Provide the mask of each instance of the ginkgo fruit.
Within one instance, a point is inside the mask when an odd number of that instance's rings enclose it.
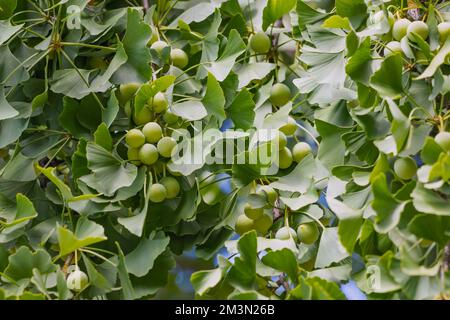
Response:
[[[287,139],[286,135],[282,132],[281,131],[277,131],[275,137],[273,141],[277,144],[279,150],[280,150],[286,147],[287,143]]]
[[[176,197],[179,194],[180,190],[180,185],[177,180],[173,177],[171,177],[167,176],[163,178],[158,182],[161,184],[165,187],[166,191],[167,199],[172,199]]]
[[[450,35],[450,22],[441,22],[438,26],[438,32],[440,37],[440,41],[444,42]]]
[[[292,117],[288,117],[288,122],[279,129],[279,130],[285,134],[285,135],[290,136],[294,135],[297,130],[297,122]]]
[[[450,151],[450,132],[439,132],[435,137],[435,142],[441,146],[441,148],[445,150],[446,151]]]
[[[152,110],[157,113],[161,113],[167,110],[168,106],[168,102],[166,97],[164,93],[160,92],[159,92],[151,99],[152,101],[151,102]]]
[[[266,198],[268,203],[272,205],[275,203],[278,197],[278,195],[276,191],[271,187],[267,185],[263,185],[258,189],[258,193]]]
[[[239,215],[236,221],[235,227],[235,231],[239,234],[242,235],[245,233],[254,229],[254,220],[253,220],[249,218],[244,214],[240,214],[242,215]]]
[[[187,56],[186,52],[180,49],[172,49],[170,55],[171,60],[173,65],[179,68],[180,69],[182,69],[186,67],[189,61],[188,54]]]
[[[125,84],[121,84],[119,87],[118,94],[119,105],[123,105],[128,101],[134,96],[141,85],[138,83],[129,83]]]
[[[387,43],[384,49],[384,53],[383,51],[385,57],[391,56],[391,55],[399,53],[401,54],[402,52],[402,48],[400,42],[396,41],[392,41],[388,43]]]
[[[310,145],[304,142],[299,142],[294,146],[292,150],[292,154],[294,161],[298,163],[302,161],[306,156],[312,152]]]
[[[258,32],[252,36],[251,35],[250,41],[250,45],[252,49],[255,53],[260,53],[258,54],[266,53],[270,50],[271,44],[271,42],[269,36],[265,34],[265,33],[261,31],[262,32]]]
[[[291,151],[286,147],[279,151],[279,168],[283,169],[287,169],[288,168],[292,165],[293,161],[293,157]]]
[[[164,49],[165,48],[170,46],[164,41],[160,40],[158,40],[153,43],[150,48],[153,50],[154,50],[159,54],[161,54]]]
[[[253,220],[255,220],[259,218],[263,215],[264,211],[264,209],[262,208],[254,208],[250,205],[252,204],[247,203],[244,207],[244,212],[247,217]]]
[[[307,224],[302,224],[298,226],[297,231],[297,236],[299,241],[309,245],[315,242],[316,242],[319,237],[319,231],[316,224],[314,223],[305,223]]]
[[[424,40],[428,39],[429,33],[429,28],[427,24],[425,22],[421,21],[414,21],[408,26],[407,31],[407,35],[410,40],[414,41],[413,33],[418,35]]]
[[[179,119],[179,117],[175,114],[169,111],[166,111],[163,115],[163,119],[166,123],[170,125],[176,123]]]
[[[295,241],[297,241],[297,234],[295,230],[290,227],[286,227],[286,226],[281,228],[276,232],[275,237],[276,238],[280,240],[287,240],[291,238]]]
[[[167,197],[167,191],[163,184],[157,183],[155,183],[151,185],[149,191],[149,198],[151,202],[158,203],[163,202]]]
[[[270,93],[270,98],[269,98],[271,102],[274,106],[282,106],[286,104],[290,99],[291,93],[289,87],[282,83],[276,83],[276,84],[272,86]]]
[[[138,129],[132,129],[128,131],[125,137],[125,142],[126,140],[127,145],[133,148],[138,148],[142,146],[145,142],[145,137],[143,133]]]
[[[270,214],[264,213],[261,217],[253,221],[253,225],[255,230],[261,234],[263,235],[267,234],[267,233],[272,226],[273,224],[273,218]]]
[[[408,28],[411,23],[411,21],[407,19],[399,19],[394,23],[392,33],[394,39],[398,41],[402,40],[407,34],[407,32]]]
[[[144,106],[138,113],[138,114],[133,113],[133,120],[135,124],[140,126],[152,121],[154,118],[154,116],[150,109],[148,107]]]
[[[89,284],[89,279],[87,275],[82,271],[77,268],[77,269],[70,273],[67,278],[66,282],[67,284],[67,288],[73,291],[78,292],[79,292],[85,289]]]
[[[159,156],[158,150],[157,149],[154,145],[147,143],[140,148],[139,153],[139,159],[143,164],[148,165],[153,165],[158,160]]]
[[[406,158],[400,158],[395,161],[394,166],[394,170],[397,176],[403,180],[407,180],[411,179],[415,175],[417,171],[417,167],[416,163],[413,159],[409,157],[404,157]]]
[[[177,144],[175,140],[171,137],[162,137],[158,142],[157,144],[157,148],[160,155],[166,158],[170,158],[172,155],[172,153]]]
[[[145,136],[145,140],[150,143],[157,143],[162,137],[162,129],[160,125],[158,123],[154,122],[149,122],[142,128],[142,132]]]
[[[135,165],[140,165],[141,163],[141,161],[139,159],[139,149],[135,148],[129,148],[127,151],[127,155],[129,162]]]

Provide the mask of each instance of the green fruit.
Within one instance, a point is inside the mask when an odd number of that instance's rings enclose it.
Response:
[[[291,151],[287,148],[285,148],[279,151],[279,168],[283,169],[287,169],[288,168],[292,165],[293,161],[293,157]]]
[[[182,50],[180,49],[172,49],[170,55],[171,60],[173,65],[176,67],[179,67],[177,68],[182,69],[186,67],[189,61],[188,55]]]
[[[397,20],[394,24],[392,33],[395,40],[399,41],[404,37],[407,35],[407,30],[409,26],[411,23],[411,21],[407,19],[399,19],[401,20]]]
[[[133,148],[138,148],[142,146],[145,142],[145,137],[143,133],[140,130],[136,129],[132,129],[128,131],[125,137],[125,142],[126,140],[127,145]]]
[[[150,48],[154,50],[155,50],[160,56],[163,50],[163,49],[169,46],[165,41],[158,40],[153,43]]]
[[[139,149],[135,148],[129,148],[127,152],[127,155],[129,162],[137,166],[141,165],[141,161],[139,159]]]
[[[290,99],[291,92],[289,88],[289,87],[284,84],[280,83],[276,83],[271,89],[270,94],[270,99],[271,103],[275,106],[282,106],[286,104]]]
[[[319,231],[316,224],[314,223],[309,223],[305,224],[302,224],[298,226],[297,230],[297,234],[299,241],[309,245],[317,241],[319,237]]]
[[[159,156],[157,149],[154,145],[148,143],[143,145],[139,151],[139,159],[143,164],[148,165],[153,165],[158,160]]]
[[[269,214],[264,213],[261,217],[253,222],[255,230],[261,234],[264,235],[266,235],[268,231],[271,227],[273,224],[273,217]]]
[[[424,40],[428,39],[429,34],[429,30],[428,26],[425,22],[421,21],[414,21],[408,26],[407,33],[408,39],[414,41],[414,38],[412,34],[414,33],[418,35]]]
[[[153,98],[151,102],[152,107],[153,111],[157,113],[161,113],[167,110],[168,106],[168,102],[166,97],[165,97],[164,93],[160,92],[158,92]]]
[[[278,193],[271,187],[266,185],[264,185],[260,187],[258,191],[261,193],[263,193],[263,196],[266,197],[268,204],[269,202],[272,206],[275,203],[278,197]]]
[[[177,143],[173,138],[169,137],[164,137],[160,140],[158,141],[157,146],[158,151],[160,154],[162,156],[166,158],[170,158],[172,154],[173,149],[176,147]]]
[[[384,49],[384,56],[387,57],[398,53],[402,54],[402,50],[400,42],[396,41],[392,41],[388,43],[387,43],[385,48]]]
[[[394,166],[394,170],[397,176],[402,179],[404,180],[408,180],[412,178],[416,174],[417,170],[417,166],[415,162],[412,158],[408,157],[404,158],[401,158],[395,161]]]
[[[254,208],[248,203],[247,203],[244,208],[244,212],[247,217],[253,220],[259,219],[263,214],[264,213],[264,209],[262,208]]]
[[[286,124],[279,129],[279,130],[285,134],[285,135],[290,136],[294,135],[297,130],[297,122],[291,117],[289,117],[288,120],[287,124]]]
[[[143,127],[142,131],[144,135],[147,142],[152,143],[157,143],[162,137],[162,129],[160,125],[158,123],[154,122],[149,122]]]
[[[124,108],[124,112],[128,118],[131,118],[132,116],[132,112],[131,105],[130,101],[129,101],[125,103]]]
[[[136,125],[143,125],[153,120],[154,118],[153,114],[149,108],[145,106],[137,115],[133,114],[133,120]]]
[[[292,152],[293,157],[294,161],[298,163],[302,161],[306,156],[312,152],[312,150],[308,143],[303,142],[299,142],[293,147]]]
[[[149,200],[155,203],[159,203],[165,200],[167,196],[167,191],[163,184],[157,183],[156,183],[152,185],[151,186],[149,190]]]
[[[166,189],[167,195],[167,199],[172,199],[176,197],[179,194],[180,190],[180,185],[176,179],[172,177],[165,177],[161,179],[160,182]]]
[[[439,132],[435,137],[435,142],[441,146],[441,148],[448,152],[449,150],[450,152],[450,132]]]
[[[117,97],[119,101],[119,104],[123,106],[128,101],[132,98],[140,87],[141,85],[138,83],[130,83],[126,84],[122,84],[119,88]]]
[[[254,228],[254,222],[253,220],[248,218],[246,215],[242,214],[237,219],[235,226],[235,230],[238,234],[242,235],[249,231],[253,230]]]
[[[250,45],[252,49],[255,53],[266,53],[270,50],[271,44],[270,38],[265,33],[261,31],[262,32],[258,32],[251,37],[250,40]]]
[[[281,150],[285,148],[287,144],[287,138],[285,134],[283,132],[279,131],[276,134],[275,139],[274,137],[273,142],[278,144],[278,149]]]
[[[169,111],[166,111],[163,116],[163,120],[168,124],[172,124],[176,123],[179,119],[179,117],[173,113]]]
[[[287,240],[291,238],[295,241],[297,241],[297,234],[295,230],[289,227],[282,227],[276,232],[275,237],[280,240]]]
[[[438,25],[438,30],[440,37],[440,39],[443,43],[450,35],[450,22],[443,22]]]
[[[69,274],[66,281],[68,289],[73,290],[71,291],[79,292],[85,289],[89,284],[89,280],[87,274],[82,271],[77,269]]]

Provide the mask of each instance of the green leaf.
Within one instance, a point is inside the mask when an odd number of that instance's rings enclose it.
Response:
[[[2,30],[0,33],[0,46],[12,36],[14,35],[23,28],[24,24],[15,25],[13,26],[10,22],[9,20],[2,19],[0,18],[0,29]],[[1,18],[2,14],[1,8],[0,10],[0,16]],[[0,2],[5,2],[5,1],[9,2],[11,1],[5,0],[1,1]],[[0,3],[0,8],[2,6]]]
[[[390,56],[383,61],[379,70],[374,73],[370,79],[370,86],[376,90],[384,98],[386,97],[394,99],[400,98],[403,92],[402,67],[402,59],[401,55],[396,54]]]
[[[298,23],[300,28],[303,29],[308,25],[311,25],[323,19],[329,15],[327,13],[323,13],[314,9],[307,4],[303,1],[302,0],[298,0],[297,3],[296,7],[296,11],[298,16]]]
[[[364,0],[336,0],[336,13],[343,17],[348,17],[354,24],[358,25],[367,15],[367,6]]]
[[[97,130],[96,130],[94,134],[95,142],[98,145],[109,151],[112,151],[113,145],[113,141],[106,124],[105,123],[101,123]]]
[[[278,251],[270,251],[262,258],[262,262],[267,265],[277,270],[283,271],[285,273],[289,276],[291,280],[295,283],[297,282],[298,273],[298,269],[297,260],[294,254],[291,250],[287,249],[283,249]]]
[[[133,286],[130,280],[126,267],[125,257],[122,250],[117,242],[116,241],[116,245],[118,250],[118,258],[119,262],[118,265],[118,269],[117,267],[120,282],[122,289],[121,293],[124,299],[127,300],[132,300],[136,298],[136,294],[134,290]]]
[[[413,202],[414,207],[420,212],[422,212],[434,215],[446,216],[450,216],[450,204],[448,200],[438,193],[432,190],[425,189],[422,184],[418,183],[415,188],[411,195]]]
[[[56,266],[52,262],[50,255],[43,249],[39,249],[33,252],[29,248],[25,246],[20,246],[15,253],[9,256],[9,263],[4,272],[7,276],[17,281],[24,279],[30,279],[33,275],[33,271],[34,269],[38,270],[41,274],[48,274],[56,271]]]
[[[5,20],[9,18],[13,14],[15,9],[16,9],[17,4],[17,0],[0,0],[0,20]]]
[[[71,231],[61,226],[58,226],[57,231],[58,241],[60,250],[59,255],[64,256],[77,250],[81,248],[86,247],[99,242],[106,240],[104,233],[104,228],[100,225],[82,216],[78,221],[74,232]]]
[[[37,164],[36,169],[47,177],[58,189],[61,195],[62,199],[66,202],[67,202],[73,199],[73,196],[70,188],[61,180],[57,177],[56,172],[56,168],[50,167],[44,169],[38,165]]]
[[[222,89],[219,83],[216,79],[212,73],[208,73],[208,75],[205,94],[202,100],[202,103],[206,109],[208,115],[213,116],[218,120],[219,125],[221,125],[223,121],[226,117],[224,108],[225,104],[225,97]]]
[[[228,281],[236,287],[243,290],[248,289],[252,289],[255,284],[256,278],[256,270],[257,248],[257,237],[255,231],[252,231],[245,234],[239,239],[238,244],[239,257],[236,258],[233,265],[230,270],[227,277]]]
[[[323,232],[321,237],[318,251],[315,263],[315,268],[322,268],[326,267],[335,262],[339,262],[349,256],[345,248],[344,248],[339,240],[338,231],[338,227],[333,227],[331,228],[326,228]]]
[[[0,217],[6,220],[4,221],[0,220],[0,225],[7,230],[8,228],[13,227],[20,227],[29,222],[28,221],[37,217],[38,215],[32,202],[24,195],[20,193],[16,193],[16,202],[11,201],[5,198],[0,193]]]
[[[358,239],[364,220],[360,217],[356,217],[339,221],[338,230],[339,239],[342,244],[350,255],[353,252],[355,244]]]
[[[346,17],[342,17],[338,15],[334,15],[325,20],[323,24],[322,23],[322,27],[327,28],[337,28],[341,29],[350,30],[352,29],[349,19]]]
[[[446,42],[442,46],[437,54],[432,60],[430,64],[428,66],[419,77],[416,78],[416,80],[419,80],[431,77],[435,74],[439,67],[444,64],[447,58],[450,54],[450,38],[447,38]]]
[[[200,296],[205,294],[208,290],[217,286],[223,278],[231,265],[231,263],[224,257],[219,255],[218,258],[219,263],[219,267],[215,269],[211,270],[206,270],[194,272],[191,276],[190,281],[196,292]]]
[[[268,0],[266,6],[263,11],[263,22],[262,27],[264,31],[272,24],[279,19],[284,15],[288,13],[294,8],[296,4],[296,0]]]
[[[204,105],[201,101],[197,100],[190,100],[176,103],[171,106],[171,111],[175,114],[187,120],[192,121],[201,120],[207,116],[207,111]]]
[[[252,95],[245,87],[236,95],[231,104],[227,110],[231,119],[234,123],[235,129],[241,129],[245,130],[250,129],[253,125],[255,114],[254,110],[255,104],[253,100]]]

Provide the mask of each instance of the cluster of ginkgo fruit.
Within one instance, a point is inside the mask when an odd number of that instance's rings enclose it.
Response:
[[[417,42],[422,40],[427,41],[430,35],[430,29],[427,23],[421,20],[413,21],[406,18],[401,18],[389,12],[386,18],[384,11],[379,11],[370,17],[370,22],[373,24],[379,23],[384,19],[388,20],[390,27],[390,31],[386,34],[382,36],[382,40],[387,41],[383,51],[384,56],[387,57],[398,53],[409,58],[415,58],[419,63],[427,64],[428,60],[419,45],[417,46],[410,46],[409,43],[418,44]],[[450,22],[443,21],[439,23],[437,27],[441,44],[443,44],[450,35]]]

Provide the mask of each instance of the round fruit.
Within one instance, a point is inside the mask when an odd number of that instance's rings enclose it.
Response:
[[[133,120],[136,125],[143,125],[153,120],[153,114],[149,108],[148,107],[144,107],[137,115],[133,114]]]
[[[395,161],[394,166],[394,170],[397,176],[402,179],[404,180],[408,180],[410,179],[416,174],[417,170],[417,166],[415,162],[412,158],[408,157],[404,158],[401,158]]]
[[[157,113],[161,113],[167,110],[168,106],[168,102],[164,94],[165,93],[159,92],[153,97],[152,102],[152,107],[153,111]]]
[[[276,232],[275,237],[280,240],[287,240],[290,238],[291,238],[295,241],[297,241],[297,234],[295,230],[289,227],[282,227]]]
[[[118,96],[119,104],[123,105],[132,98],[140,87],[140,83],[127,83],[129,84],[124,84],[120,85],[118,92]]]
[[[136,129],[132,129],[128,131],[125,137],[125,142],[126,140],[127,145],[133,148],[138,148],[142,146],[145,142],[145,137],[143,133],[140,130]]]
[[[235,230],[238,234],[242,235],[245,233],[254,229],[254,222],[253,220],[248,218],[246,215],[242,214],[237,219],[235,226]]]
[[[450,152],[450,132],[439,132],[435,137],[435,142],[441,146],[441,148],[448,152],[449,150]]]
[[[285,148],[279,151],[279,168],[283,169],[287,169],[288,168],[292,165],[293,161],[293,157],[291,151],[287,148]]]
[[[89,280],[87,274],[82,271],[77,269],[69,274],[66,281],[68,289],[78,292],[79,292],[86,288],[89,284]]]
[[[150,48],[154,50],[159,54],[161,54],[164,48],[168,47],[168,44],[164,41],[158,40],[153,43]]]
[[[411,23],[411,21],[407,19],[399,19],[401,20],[397,20],[394,24],[392,33],[395,40],[399,41],[404,37],[406,36],[408,27]]]
[[[263,214],[259,219],[255,220],[254,221],[254,227],[256,231],[263,235],[267,234],[268,230],[270,229],[273,224],[273,219],[271,215],[267,214]]]
[[[269,37],[265,33],[261,31],[262,32],[258,32],[251,37],[250,40],[250,45],[254,52],[257,53],[267,53],[269,50],[271,46],[271,42]]]
[[[142,131],[144,135],[147,142],[152,143],[157,143],[162,137],[162,129],[160,125],[158,123],[154,122],[149,122],[143,127]]]
[[[178,69],[182,69],[187,66],[189,60],[188,56],[183,50],[179,49],[172,49],[170,55],[170,56],[172,63],[174,66],[180,68]]]
[[[392,41],[388,43],[387,43],[385,48],[384,49],[384,56],[387,57],[398,53],[402,54],[402,50],[400,42],[396,41]]]
[[[286,124],[279,129],[279,130],[285,134],[285,135],[290,136],[294,135],[297,130],[297,122],[291,117],[289,117],[288,120],[287,124]]]
[[[154,145],[147,143],[143,145],[139,151],[139,159],[142,163],[146,165],[150,165],[154,164],[158,160],[159,156],[157,149]]]
[[[428,26],[425,22],[421,21],[414,21],[408,26],[407,31],[407,35],[410,40],[414,41],[414,39],[412,35],[414,33],[418,35],[423,39],[425,40],[427,39],[429,34],[429,30]]]
[[[267,200],[267,202],[273,205],[276,201],[278,197],[278,195],[276,191],[271,187],[266,185],[264,185],[259,188],[259,191],[263,193]]]
[[[294,161],[298,163],[309,154],[312,152],[311,148],[308,143],[303,142],[299,142],[293,147],[292,152],[293,157]]]
[[[248,203],[247,203],[244,208],[244,212],[247,217],[253,220],[259,219],[263,214],[264,213],[264,209],[262,208],[254,208]]]
[[[135,148],[129,148],[127,152],[127,156],[129,161],[133,164],[138,166],[142,163],[141,162],[139,159],[139,149]]]
[[[286,147],[287,143],[287,138],[285,134],[283,132],[279,131],[276,134],[275,139],[274,137],[273,142],[278,144],[278,149],[280,150]]]
[[[155,203],[159,203],[165,200],[167,196],[167,191],[163,184],[157,183],[156,183],[152,185],[151,186],[149,190],[149,200]]]
[[[315,242],[316,242],[319,237],[319,231],[315,223],[308,223],[306,224],[302,224],[298,226],[297,230],[297,234],[299,241],[309,245]]]
[[[179,119],[179,117],[173,113],[169,111],[166,111],[163,116],[163,120],[168,124],[172,124],[176,123]]]
[[[169,137],[164,137],[160,140],[158,141],[157,146],[158,151],[161,156],[168,158],[170,158],[173,150],[177,144],[175,140],[173,138]]]
[[[440,37],[440,39],[443,43],[450,35],[450,22],[443,22],[438,25],[438,30]]]
[[[291,93],[289,87],[284,84],[280,83],[276,83],[271,89],[270,94],[270,100],[273,105],[278,106],[282,106],[286,104],[289,101]]]
[[[161,184],[166,188],[167,198],[168,199],[172,199],[176,197],[179,194],[180,190],[180,185],[176,179],[172,177],[165,177],[160,180],[160,184]]]

